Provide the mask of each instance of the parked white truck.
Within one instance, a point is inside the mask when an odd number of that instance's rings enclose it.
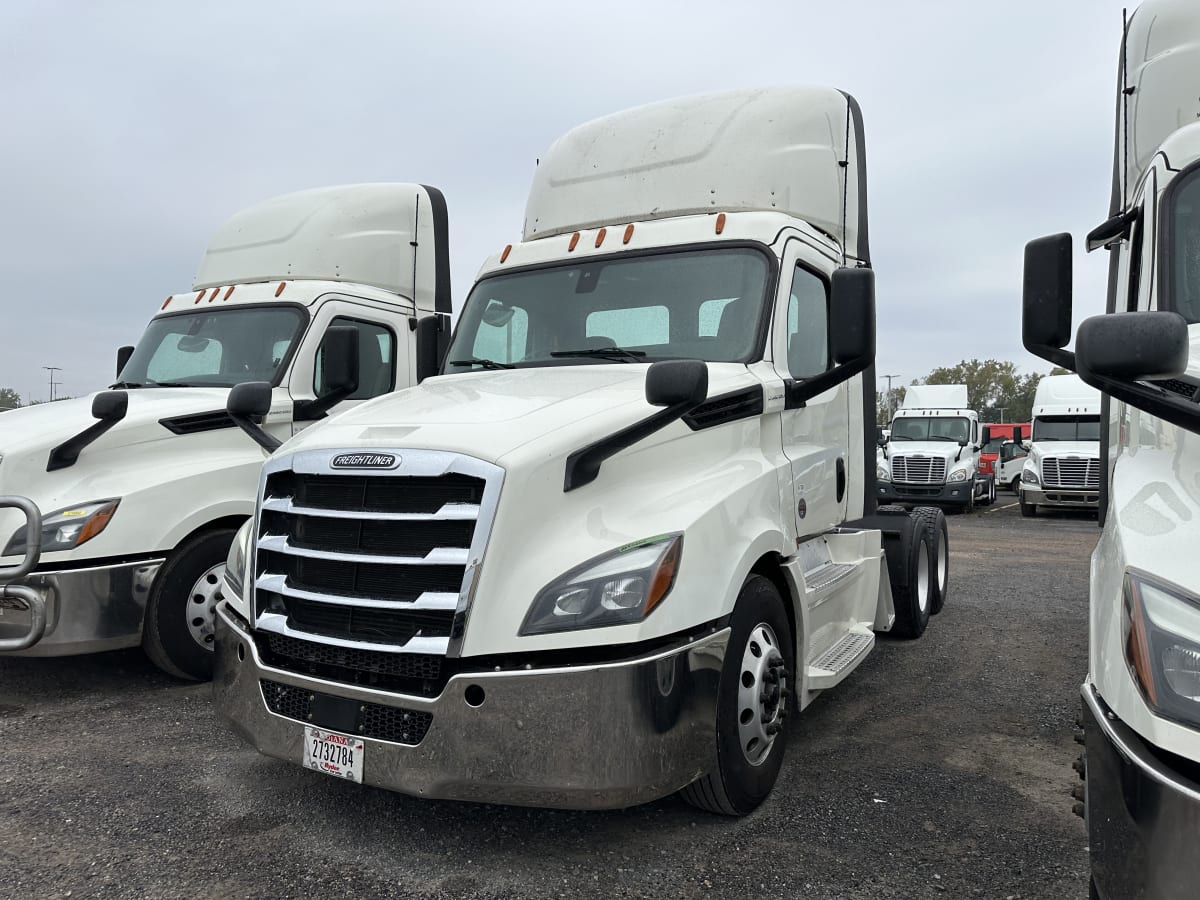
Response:
[[[1033,405],[1030,439],[1025,444],[1028,454],[1022,467],[1019,489],[1020,511],[1026,517],[1036,516],[1038,507],[1054,508],[1097,509],[1099,504],[1100,464],[1100,391],[1084,382],[1075,374],[1044,376],[1038,384]]]
[[[1200,856],[1195,852],[1200,819],[1200,569],[1195,562],[1200,533],[1200,199],[1200,11],[1192,0],[1155,0],[1142,4],[1132,16],[1123,43],[1117,101],[1116,152],[1110,218],[1088,236],[1089,249],[1108,248],[1110,267],[1107,314],[1087,319],[1078,329],[1074,353],[1064,350],[1071,331],[1071,238],[1065,233],[1032,242],[1026,249],[1023,332],[1027,349],[1078,374],[1103,393],[1100,510],[1103,531],[1091,563],[1089,668],[1082,690],[1085,751],[1077,767],[1085,781],[1076,795],[1088,827],[1093,895],[1109,900],[1195,897],[1200,883]]]
[[[7,562],[41,552],[37,569],[17,579],[0,600],[0,650],[38,656],[59,656],[143,645],[156,664],[178,677],[205,678],[212,672],[213,609],[220,596],[225,560],[235,530],[251,516],[264,453],[224,410],[231,386],[251,381],[271,384],[271,405],[258,436],[268,448],[329,413],[415,382],[423,372],[436,370],[439,329],[448,341],[450,300],[446,206],[439,191],[417,184],[376,184],[324,188],[280,197],[237,214],[218,231],[204,256],[192,290],[167,297],[135,348],[122,348],[114,389],[88,397],[10,411],[0,423],[0,494],[25,494],[42,511],[37,546],[30,545],[20,512],[0,508],[0,554]]]
[[[968,390],[966,385],[911,385],[906,391],[904,401],[892,420],[889,438],[882,445],[883,451],[877,463],[877,495],[879,500],[891,503],[932,503],[971,513],[977,504],[986,505],[995,500],[995,478],[978,470],[981,447],[989,441],[987,426],[981,426],[977,412],[968,408]]]
[[[263,469],[256,519],[235,540],[218,614],[215,703],[236,729],[261,752],[336,776],[421,796],[562,807],[622,807],[681,791],[691,802],[718,813],[745,814],[767,797],[783,761],[786,717],[841,681],[872,651],[877,630],[918,637],[946,589],[945,520],[938,510],[874,512],[874,282],[869,263],[862,121],[855,101],[835,89],[790,88],[739,91],[654,104],[585,124],[563,136],[541,159],[529,197],[523,239],[487,260],[462,310],[442,375],[319,424],[283,446]],[[260,409],[266,388],[244,385],[229,400],[238,416]]]

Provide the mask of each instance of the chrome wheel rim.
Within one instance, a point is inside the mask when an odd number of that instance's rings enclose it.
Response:
[[[752,629],[745,646],[738,676],[738,728],[739,744],[746,761],[753,766],[761,765],[767,758],[783,723],[789,692],[787,685],[788,674],[777,638],[771,627],[765,623],[760,623]]]
[[[928,547],[927,542],[921,540],[917,572],[917,581],[918,603],[922,614],[926,613],[930,606],[930,571]]]
[[[189,593],[185,612],[189,633],[199,646],[207,651],[212,651],[215,638],[215,607],[223,599],[222,586],[226,566],[223,562],[212,567],[200,576]]]

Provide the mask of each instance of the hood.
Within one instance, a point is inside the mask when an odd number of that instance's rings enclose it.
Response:
[[[171,436],[171,432],[157,423],[160,419],[204,412],[224,410],[229,388],[149,388],[128,390],[129,401],[127,415],[100,439],[107,446],[115,442],[130,443]],[[12,410],[0,419],[0,456],[11,458],[16,455],[50,450],[95,423],[91,413],[93,394],[85,397],[58,401]]]
[[[448,450],[503,465],[503,460],[523,447],[532,446],[535,454],[547,458],[558,448],[574,449],[649,415],[655,408],[647,405],[643,391],[648,364],[607,363],[454,374],[430,378],[412,388],[372,400],[305,431],[286,443],[279,453],[316,449],[343,449],[367,447]],[[709,363],[709,396],[760,383],[743,364]]]
[[[1037,459],[1072,457],[1098,459],[1100,454],[1100,445],[1098,441],[1046,441],[1032,444],[1032,455]]]

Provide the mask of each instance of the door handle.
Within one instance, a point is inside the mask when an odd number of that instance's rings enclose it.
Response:
[[[843,500],[846,486],[846,470],[844,458],[839,457],[836,462],[836,484],[837,494],[836,498],[839,503]]]

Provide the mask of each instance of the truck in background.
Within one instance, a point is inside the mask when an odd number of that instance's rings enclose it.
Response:
[[[256,518],[237,533],[218,610],[215,703],[237,731],[262,752],[327,774],[425,797],[578,808],[625,807],[677,792],[706,811],[742,816],[766,799],[783,764],[787,718],[845,679],[873,650],[877,630],[916,638],[946,595],[945,520],[936,508],[875,514],[874,278],[870,268],[863,121],[852,97],[827,88],[779,88],[690,97],[646,106],[586,124],[561,137],[541,159],[527,204],[524,236],[486,261],[462,311],[441,375],[321,423],[283,445],[263,468]],[[266,386],[242,385],[229,398],[234,415],[248,416],[263,408]]]
[[[1038,508],[1097,509],[1099,504],[1100,465],[1100,392],[1073,374],[1044,376],[1036,388],[1030,437],[1024,444],[1028,454],[1022,466],[1019,489],[1020,510],[1024,517],[1036,516]]]
[[[1019,484],[1020,472],[1018,470],[1008,478],[1002,477],[1007,474],[1004,464],[1012,461],[1016,455],[1016,449],[1020,447],[1020,455],[1024,456],[1025,452],[1021,444],[1023,437],[1029,433],[1029,423],[988,423],[989,438],[981,447],[979,459],[979,473],[987,475],[991,475],[997,486],[1010,486],[1015,494]],[[1002,450],[1006,444],[1012,445],[1007,453]]]
[[[436,366],[438,340],[448,340],[450,303],[447,220],[444,200],[437,189],[414,184],[368,184],[316,189],[276,198],[236,214],[217,232],[204,256],[192,290],[167,296],[137,345],[118,353],[118,380],[111,390],[88,397],[10,411],[0,424],[0,493],[21,493],[41,510],[40,563],[16,584],[27,589],[20,599],[7,598],[0,619],[0,649],[35,656],[60,656],[143,645],[153,662],[175,676],[203,679],[212,672],[213,609],[220,599],[225,561],[235,530],[252,515],[263,452],[224,409],[231,387],[249,381],[270,383],[270,407],[256,436],[269,449],[324,416],[412,383]],[[31,549],[20,512],[4,508],[0,513],[0,557],[22,557]]]
[[[981,426],[977,412],[968,408],[967,385],[913,385],[907,388],[904,400],[891,423],[890,436],[877,463],[877,499],[889,503],[930,503],[969,513],[979,504],[986,505],[995,500],[995,482],[993,477],[980,471],[978,463],[982,446],[990,440],[989,426]]]
[[[1073,353],[1064,349],[1071,338],[1071,237],[1064,233],[1035,241],[1026,247],[1023,338],[1030,351],[1077,374],[1102,394],[1099,510],[1102,534],[1091,561],[1088,674],[1081,688],[1084,751],[1076,767],[1084,781],[1075,792],[1087,824],[1093,896],[1108,900],[1135,897],[1154,900],[1195,896],[1200,880],[1200,857],[1195,853],[1200,810],[1200,570],[1195,561],[1200,532],[1200,203],[1200,92],[1200,12],[1191,0],[1147,0],[1133,14],[1123,35],[1118,83],[1114,173],[1108,219],[1087,236],[1088,249],[1108,249],[1110,269],[1107,314],[1087,319],[1079,327]]]

